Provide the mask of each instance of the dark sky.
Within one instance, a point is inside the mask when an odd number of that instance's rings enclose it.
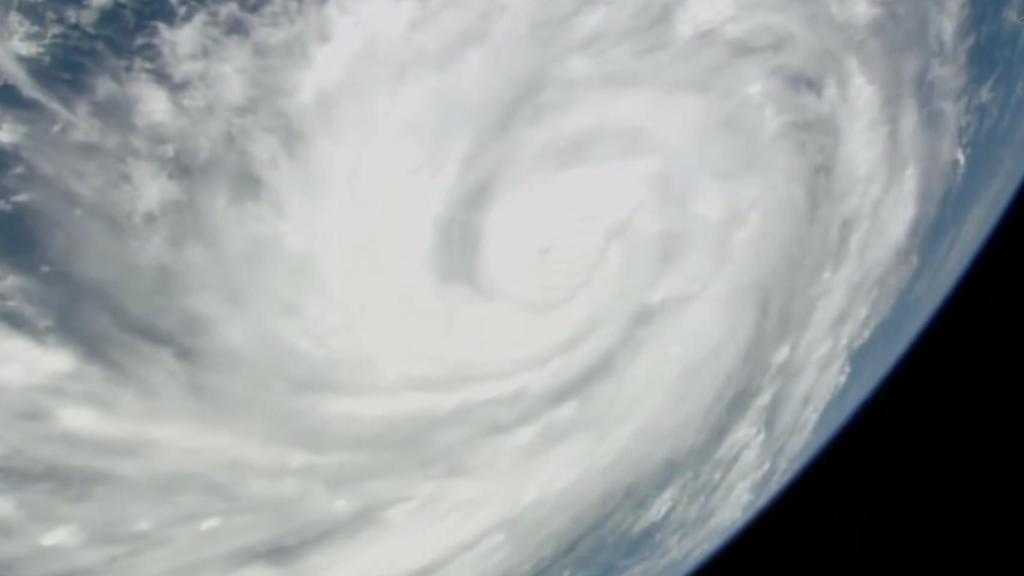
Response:
[[[852,424],[767,512],[700,571],[700,576],[731,574],[843,574],[912,573],[995,574],[1020,569],[1024,530],[1021,506],[1024,477],[1012,471],[1024,469],[1024,412],[1021,408],[1024,375],[1024,201],[1017,199],[984,252],[926,332]]]

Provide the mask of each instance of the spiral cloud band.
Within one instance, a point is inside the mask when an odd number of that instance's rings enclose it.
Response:
[[[790,474],[819,413],[847,374],[851,355],[889,308],[913,267],[917,242],[957,165],[965,53],[961,0],[402,0],[152,3],[95,0],[53,10],[46,29],[21,12],[39,4],[25,2],[7,11],[0,52],[6,99],[0,110],[3,182],[0,268],[0,573],[22,576],[69,574],[140,575],[673,574],[700,558]],[[99,25],[130,18],[132,35],[101,36]]]

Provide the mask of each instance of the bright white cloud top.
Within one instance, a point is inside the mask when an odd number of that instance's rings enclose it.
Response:
[[[888,310],[913,268],[916,246],[956,168],[966,72],[961,0],[663,0],[581,1],[362,0],[349,2],[179,3],[165,24],[139,33],[130,56],[98,52],[79,90],[53,88],[32,72],[53,34],[9,13],[0,50],[0,74],[25,105],[0,107],[0,149],[15,160],[5,179],[23,195],[0,206],[21,215],[35,260],[0,254],[0,471],[0,572],[13,575],[290,575],[674,574],[708,551],[790,473],[819,414],[848,372],[851,354]],[[72,13],[81,31],[125,3],[98,1]],[[612,556],[605,542],[630,543]]]

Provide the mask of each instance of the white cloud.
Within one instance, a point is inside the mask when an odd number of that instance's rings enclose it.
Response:
[[[368,2],[271,5],[258,14],[219,4],[155,34],[161,58],[127,67],[126,77],[100,78],[65,111],[1,48],[0,71],[68,122],[55,132],[47,115],[19,118],[27,132],[9,143],[33,168],[33,209],[53,271],[39,282],[38,302],[59,328],[46,345],[7,329],[0,333],[0,415],[40,414],[13,424],[0,449],[31,451],[35,462],[90,481],[87,498],[62,500],[27,489],[16,500],[33,534],[75,526],[60,567],[71,569],[131,549],[142,550],[106,573],[135,574],[137,567],[194,574],[252,573],[398,575],[424,570],[446,574],[528,573],[589,530],[634,532],[643,509],[618,509],[620,499],[650,485],[665,492],[644,521],[666,535],[633,566],[636,574],[660,573],[666,562],[691,561],[751,510],[794,460],[822,407],[842,382],[851,353],[899,289],[930,183],[941,181],[954,164],[957,121],[928,125],[915,79],[927,73],[955,96],[963,71],[955,49],[936,57],[929,41],[956,45],[957,0],[906,3],[735,0],[712,10],[707,2],[608,2],[596,13],[576,2]],[[41,573],[44,552],[24,541],[25,573]],[[956,116],[958,108],[943,100],[934,108]],[[133,548],[156,533],[161,546]]]

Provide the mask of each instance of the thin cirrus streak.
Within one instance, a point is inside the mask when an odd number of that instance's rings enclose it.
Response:
[[[0,248],[0,572],[19,576],[70,574],[133,575],[670,574],[694,563],[786,478],[820,410],[844,379],[851,353],[886,311],[912,267],[915,244],[951,174],[957,148],[964,65],[961,0],[687,0],[473,2],[468,0],[368,0],[357,2],[167,3],[161,25],[139,26],[129,54],[99,50],[76,88],[40,78],[43,62],[55,62],[49,32],[8,10],[0,72],[21,103],[0,108],[5,223],[25,232]],[[133,10],[137,5],[99,1],[61,14],[83,35],[110,10]]]

